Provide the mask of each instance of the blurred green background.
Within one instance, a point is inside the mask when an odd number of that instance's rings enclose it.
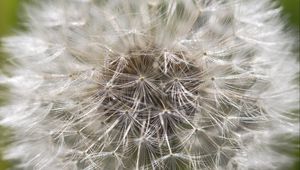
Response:
[[[20,28],[19,20],[18,18],[22,17],[22,13],[20,11],[20,4],[26,0],[0,0],[0,37],[9,35],[14,33],[14,30]],[[299,37],[299,12],[300,0],[278,0],[282,5],[284,9],[284,15],[289,19],[290,27],[296,30]],[[6,161],[2,159],[3,150],[9,143],[9,138],[8,140],[9,132],[6,128],[0,127],[0,170],[6,170],[12,167],[13,163]],[[298,149],[292,153],[299,159],[290,170],[300,170],[300,153]],[[0,52],[0,68],[5,62],[4,58],[5,56]],[[0,104],[2,104],[1,99],[0,95]],[[1,86],[0,89],[1,91]]]

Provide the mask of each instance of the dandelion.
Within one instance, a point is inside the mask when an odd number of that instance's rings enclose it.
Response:
[[[297,116],[292,113],[299,108],[298,87],[295,81],[299,67],[293,52],[295,41],[289,34],[280,16],[281,9],[271,0],[115,0],[108,1],[83,0],[43,0],[27,7],[27,31],[3,39],[4,50],[11,55],[10,60],[14,65],[7,68],[10,75],[2,75],[0,82],[10,88],[10,99],[9,104],[1,108],[2,125],[13,128],[15,141],[6,155],[8,159],[20,159],[19,167],[25,169],[55,170],[60,169],[72,170],[79,169],[89,170],[96,169],[111,170],[130,169],[141,170],[160,169],[179,170],[254,169],[258,170],[277,169],[291,162],[291,158],[275,151],[272,146],[287,145],[276,139],[281,136],[291,137],[298,134]]]

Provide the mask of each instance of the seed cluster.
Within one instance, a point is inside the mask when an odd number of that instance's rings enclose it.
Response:
[[[107,97],[104,102],[107,107],[110,108],[118,105],[126,110],[130,110],[136,114],[138,118],[147,118],[150,116],[155,116],[155,112],[161,110],[178,111],[185,115],[192,115],[197,107],[197,95],[199,92],[198,88],[201,83],[201,68],[196,67],[190,62],[183,58],[183,54],[178,53],[172,54],[153,54],[145,52],[144,54],[135,54],[132,52],[128,58],[124,57],[121,57],[113,61],[110,61],[103,73],[103,81],[107,83],[100,86]],[[111,112],[109,115],[113,115]]]
[[[0,108],[0,124],[14,129],[15,142],[6,153],[7,159],[20,159],[20,169],[61,170],[212,170],[279,169],[291,159],[273,150],[270,145],[284,145],[276,140],[281,135],[288,136],[299,134],[298,123],[292,110],[299,110],[299,86],[294,83],[299,71],[299,62],[291,57],[295,40],[286,34],[286,30],[280,18],[280,11],[272,0],[127,0],[42,0],[28,6],[28,31],[3,39],[3,50],[12,56],[11,60],[16,67],[7,67],[9,75],[0,75],[0,84],[9,87],[9,104]]]
[[[227,165],[230,158],[234,156],[233,151],[239,147],[236,141],[231,139],[231,133],[217,132],[215,126],[222,123],[226,124],[224,117],[221,113],[227,114],[232,106],[220,107],[223,111],[214,110],[216,115],[212,115],[208,112],[209,108],[203,110],[201,104],[210,105],[210,103],[212,108],[216,106],[214,102],[210,101],[207,93],[204,89],[206,81],[216,81],[211,78],[203,77],[204,69],[195,65],[189,57],[184,51],[174,52],[165,52],[161,50],[132,50],[125,56],[113,56],[108,59],[98,78],[98,93],[95,98],[99,104],[97,111],[102,119],[106,131],[96,134],[90,138],[92,142],[88,146],[85,151],[88,156],[105,151],[112,154],[111,157],[118,158],[117,154],[122,155],[122,161],[126,166],[130,167],[135,164],[136,167],[145,167],[152,166],[153,169],[160,167],[166,169],[171,168],[211,167],[218,158],[220,164]],[[222,154],[222,147],[228,147],[226,156]],[[93,161],[97,162],[102,160],[97,157]],[[218,136],[224,134],[224,138]],[[102,143],[107,141],[107,145]],[[196,115],[196,119],[202,120],[194,120]],[[176,164],[172,164],[175,160]],[[131,160],[135,158],[138,160]]]
[[[117,120],[119,128],[130,128],[127,136],[131,140],[137,140],[140,136],[145,140],[151,138],[154,142],[151,143],[151,149],[147,151],[147,147],[145,151],[148,158],[147,152],[162,156],[172,153],[177,150],[181,150],[179,145],[182,145],[179,140],[173,140],[178,137],[175,132],[179,127],[189,129],[193,126],[189,121],[199,108],[199,102],[197,101],[199,94],[199,88],[202,83],[201,78],[202,70],[186,59],[183,51],[170,53],[171,52],[157,52],[154,50],[149,51],[137,50],[131,50],[127,56],[119,56],[109,60],[103,70],[101,78],[100,91],[99,95],[104,97],[102,103],[99,107],[99,111],[105,113],[107,123],[113,122]],[[166,148],[161,147],[157,147],[159,143],[166,145]],[[132,123],[132,126],[126,123]],[[168,141],[174,141],[171,143]]]

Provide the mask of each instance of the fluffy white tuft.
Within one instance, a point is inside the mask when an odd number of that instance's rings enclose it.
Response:
[[[272,146],[287,146],[286,141],[279,142],[278,138],[284,136],[288,138],[298,134],[298,117],[292,112],[299,109],[299,90],[295,80],[299,71],[299,64],[294,57],[293,48],[295,40],[289,36],[280,17],[280,8],[270,0],[97,0],[43,0],[27,7],[28,19],[28,31],[3,39],[4,49],[11,57],[16,66],[9,69],[10,76],[0,76],[0,83],[10,88],[10,103],[0,109],[1,124],[13,128],[15,133],[15,143],[7,153],[7,158],[21,160],[19,166],[25,169],[66,170],[82,169],[87,170],[97,169],[110,170],[130,169],[143,170],[157,169],[184,170],[251,169],[260,170],[277,169],[290,162],[290,158],[275,151]]]

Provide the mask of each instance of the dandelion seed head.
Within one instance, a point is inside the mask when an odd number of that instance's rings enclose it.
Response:
[[[0,83],[9,86],[10,102],[0,110],[1,119],[0,124],[14,128],[15,142],[6,155],[8,159],[21,159],[20,167],[26,169],[146,169],[278,169],[291,162],[292,159],[273,150],[271,146],[279,145],[288,146],[285,142],[281,143],[275,139],[283,135],[292,137],[298,134],[297,116],[292,112],[299,108],[299,90],[295,80],[299,71],[299,63],[293,57],[293,48],[295,41],[286,30],[280,16],[280,9],[271,1],[251,0],[247,1],[203,0],[133,0],[94,1],[90,0],[45,0],[28,6],[27,31],[3,39],[4,50],[11,55],[10,59],[15,66],[7,69],[11,75],[1,75]]]

